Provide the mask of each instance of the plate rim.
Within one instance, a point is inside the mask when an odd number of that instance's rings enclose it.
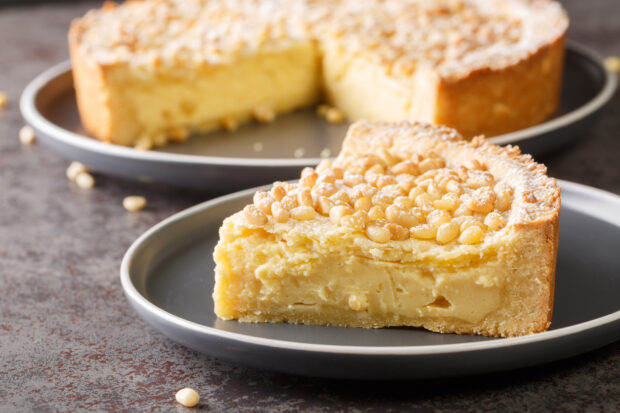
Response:
[[[140,293],[131,281],[130,268],[136,252],[146,240],[169,225],[209,208],[231,200],[250,195],[255,191],[266,186],[261,186],[236,192],[209,200],[179,212],[167,218],[150,228],[134,241],[123,257],[120,269],[121,285],[130,303],[139,307],[158,319],[163,319],[174,326],[208,336],[220,338],[235,342],[274,349],[300,351],[310,353],[318,353],[341,354],[361,356],[414,356],[465,353],[487,350],[497,350],[510,347],[555,340],[582,333],[620,321],[620,310],[603,316],[569,326],[530,335],[467,343],[458,343],[418,346],[356,346],[308,343],[251,336],[246,334],[221,330],[188,320],[168,312],[150,301]],[[593,198],[603,199],[609,203],[617,203],[620,207],[620,196],[604,190],[569,181],[558,180],[560,187],[569,189],[573,192]],[[591,215],[620,228],[620,222],[611,222],[608,215],[591,213]]]
[[[48,136],[67,145],[91,152],[121,158],[149,161],[183,164],[212,165],[242,167],[300,167],[319,163],[323,158],[246,158],[199,155],[152,151],[142,151],[129,147],[105,143],[84,135],[70,131],[46,119],[37,109],[35,103],[38,93],[47,85],[56,78],[71,71],[71,61],[66,60],[49,68],[35,77],[26,87],[22,93],[19,104],[21,113],[26,122],[35,128],[43,131]],[[586,46],[567,40],[566,49],[581,55],[596,65],[605,76],[603,87],[590,101],[574,110],[549,121],[513,132],[489,138],[490,142],[500,145],[509,144],[516,144],[535,138],[540,135],[569,125],[594,113],[605,105],[612,97],[618,82],[616,76],[607,69],[598,53]]]

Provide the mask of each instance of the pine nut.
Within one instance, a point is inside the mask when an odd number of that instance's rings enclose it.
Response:
[[[366,229],[366,233],[369,239],[375,242],[382,243],[388,242],[391,237],[391,232],[386,228],[382,226],[374,225],[369,225]]]
[[[417,164],[412,161],[403,161],[393,166],[391,170],[394,175],[406,174],[413,175],[420,175],[420,170]]]
[[[20,129],[19,134],[19,138],[22,144],[26,145],[30,145],[34,143],[36,139],[36,136],[34,131],[30,126],[26,125]]]
[[[384,211],[382,207],[377,205],[372,207],[369,209],[368,214],[370,220],[377,220],[384,219],[385,217]]]
[[[410,235],[409,230],[405,227],[401,225],[394,223],[389,223],[385,226],[390,232],[392,240],[403,241],[409,239]]]
[[[73,161],[69,166],[66,171],[66,175],[69,180],[74,181],[76,180],[77,175],[83,172],[88,172],[86,166],[83,164],[79,162],[75,161]]]
[[[128,196],[123,199],[122,204],[125,209],[130,212],[136,212],[141,210],[145,208],[147,204],[146,198],[141,196]],[[254,205],[248,205],[253,206]]]
[[[500,214],[496,212],[491,212],[486,216],[484,220],[484,224],[488,226],[490,230],[495,231],[499,230],[505,226],[506,225],[506,221],[504,217]]]
[[[428,158],[419,163],[419,168],[422,173],[434,169],[442,168],[445,167],[445,163],[442,159],[436,158]]]
[[[297,197],[292,193],[287,195],[280,201],[283,207],[284,208],[290,211],[292,209],[298,206]]]
[[[410,229],[411,234],[414,238],[419,239],[425,240],[434,239],[436,236],[437,228],[431,225],[427,224],[421,224]]]
[[[338,225],[343,216],[350,215],[354,212],[353,211],[350,207],[348,207],[341,205],[337,205],[333,207],[332,207],[329,213],[330,220],[335,224]]]
[[[319,183],[312,189],[313,193],[319,196],[326,196],[328,197],[332,195],[337,192],[337,188],[336,187],[333,183],[323,182],[324,183]]]
[[[271,214],[271,209],[272,203],[275,201],[270,197],[272,196],[267,196],[267,197],[259,199],[255,204],[257,208],[261,210],[264,214],[269,215]]]
[[[442,225],[451,221],[451,217],[449,213],[443,210],[432,210],[427,217],[427,223],[435,227],[438,227]]]
[[[89,189],[93,188],[95,184],[95,180],[94,178],[90,173],[86,172],[82,172],[76,175],[75,182],[77,186],[83,189]]]
[[[468,206],[473,212],[487,213],[491,212],[494,208],[495,200],[496,196],[492,189],[488,187],[480,187],[473,192]]]
[[[186,407],[194,407],[199,404],[200,399],[199,394],[194,390],[190,388],[183,388],[176,393],[175,398],[178,403]]]
[[[299,185],[303,187],[312,188],[317,182],[319,175],[315,172],[313,171],[311,172],[301,176],[300,180]]]
[[[343,180],[343,184],[347,186],[352,187],[356,186],[356,185],[364,183],[364,179],[362,175],[353,173],[347,171],[344,173]]]
[[[368,212],[372,206],[372,203],[369,197],[361,197],[355,201],[354,208],[357,212],[358,211],[362,210]]]
[[[367,217],[366,213],[362,211],[358,211],[358,212],[352,215],[346,215],[341,218],[339,224],[344,227],[352,229],[355,231],[361,231],[365,228],[367,221]]]
[[[314,219],[316,215],[316,211],[310,206],[301,206],[294,208],[290,211],[292,218],[301,221],[310,220]]]
[[[342,191],[339,191],[329,197],[334,203],[339,204],[346,204],[348,205],[351,201],[349,196],[346,192]]]
[[[479,243],[482,239],[484,234],[482,230],[479,226],[474,225],[467,228],[462,232],[459,238],[459,241],[464,244],[468,244],[469,245]]]
[[[273,217],[275,221],[279,223],[283,223],[287,222],[290,217],[290,212],[286,209],[284,208],[280,202],[276,201],[272,203],[271,208],[271,212]]]
[[[407,228],[417,225],[418,221],[417,221],[416,217],[409,213],[400,209],[393,205],[391,205],[386,208],[385,214],[388,221],[392,223],[400,225]]]
[[[277,201],[281,201],[286,195],[286,191],[282,184],[274,184],[270,192],[271,197]]]
[[[451,222],[447,222],[449,223],[445,223],[438,227],[436,236],[437,242],[441,244],[445,244],[450,242],[458,237],[460,233],[458,224]]]
[[[297,194],[297,198],[299,205],[304,206],[308,206],[312,207],[314,203],[313,200],[310,188],[306,187],[300,189]]]
[[[315,208],[321,215],[328,216],[330,212],[330,211],[334,205],[332,201],[328,198],[323,196],[319,196],[316,201]]]

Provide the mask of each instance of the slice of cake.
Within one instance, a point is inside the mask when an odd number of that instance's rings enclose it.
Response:
[[[560,190],[553,179],[546,177],[546,169],[516,147],[497,147],[479,137],[470,142],[450,128],[419,123],[373,123],[362,121],[350,127],[341,152],[333,164],[326,160],[315,169],[305,168],[298,183],[276,182],[269,191],[256,191],[253,203],[223,221],[214,255],[216,264],[214,298],[216,315],[223,319],[250,322],[282,322],[360,327],[417,326],[439,332],[467,333],[508,337],[545,331],[550,324],[553,305],[554,277],[560,208]]]
[[[364,0],[316,1],[300,0],[155,0],[127,2],[118,7],[108,2],[101,10],[93,10],[73,23],[68,37],[79,112],[84,126],[96,139],[143,148],[186,139],[189,133],[222,128],[231,129],[251,119],[268,123],[278,114],[309,106],[324,98],[352,120],[361,119],[391,121],[416,120],[453,126],[468,138],[480,133],[495,135],[536,124],[554,112],[558,105],[567,19],[558,3],[546,0],[394,0],[380,1]]]

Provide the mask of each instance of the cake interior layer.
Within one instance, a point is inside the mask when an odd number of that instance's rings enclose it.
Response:
[[[111,122],[121,126],[111,134],[117,139],[122,138],[121,144],[132,144],[137,132],[130,126],[135,123],[142,129],[139,133],[151,137],[161,133],[166,134],[177,128],[189,128],[191,132],[197,131],[204,132],[222,127],[224,122],[242,123],[251,119],[256,108],[265,105],[276,113],[283,113],[318,103],[321,92],[321,78],[320,61],[315,43],[308,41],[281,49],[241,58],[232,64],[222,65],[205,65],[191,71],[181,69],[177,71],[161,70],[145,73],[137,72],[125,66],[115,68],[109,72],[109,83],[115,86],[111,89],[120,95],[117,99],[110,99],[124,107],[115,107],[112,112],[117,114],[119,122]]]
[[[220,233],[222,237],[215,251],[216,266],[215,312],[221,318],[252,322],[284,322],[365,327],[414,326],[442,332],[446,331],[506,336],[520,335],[543,330],[547,327],[551,292],[545,290],[549,284],[539,269],[544,263],[529,258],[539,255],[524,253],[529,249],[543,249],[548,247],[533,237],[512,237],[500,248],[490,248],[478,255],[472,254],[455,262],[444,258],[408,262],[373,259],[372,247],[366,250],[353,241],[331,246],[329,241],[307,238],[295,233],[269,233],[261,229],[237,228],[228,220]]]
[[[370,61],[362,55],[355,57],[349,57],[343,53],[338,44],[331,42],[324,42],[322,52],[323,60],[322,64],[325,94],[326,100],[342,111],[348,119],[355,120],[364,119],[372,121],[391,121],[414,120],[434,123],[435,118],[438,77],[429,70],[418,69],[410,78],[398,78],[391,76],[385,68]]]
[[[109,96],[88,96],[89,88],[83,83],[98,76],[77,70],[78,99],[84,123],[92,133],[101,139],[132,146],[140,136],[156,141],[158,134],[174,138],[174,131],[179,129],[204,132],[221,127],[226,123],[238,124],[248,121],[257,107],[264,106],[278,114],[313,105],[323,98],[344,112],[349,120],[365,119],[390,121],[415,120],[443,124],[455,128],[469,138],[477,134],[495,135],[537,124],[556,110],[558,99],[563,57],[563,39],[559,40],[526,60],[504,71],[483,71],[454,82],[443,82],[432,69],[417,68],[409,77],[391,75],[386,67],[373,62],[363,55],[350,56],[335,42],[325,41],[320,46],[314,41],[301,41],[240,58],[230,64],[202,65],[194,68],[156,69],[148,72],[122,65],[105,68],[102,91]],[[75,68],[89,66],[76,61]],[[80,53],[73,51],[76,59],[84,58]]]

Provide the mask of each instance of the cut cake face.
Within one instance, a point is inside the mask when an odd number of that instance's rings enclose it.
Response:
[[[404,122],[395,124],[360,121],[351,126],[338,157],[332,162],[325,160],[315,169],[305,168],[298,183],[276,182],[269,191],[257,191],[251,204],[224,221],[214,255],[216,264],[215,311],[220,318],[252,322],[282,322],[361,327],[418,326],[437,332],[469,333],[493,336],[517,336],[546,330],[551,320],[561,192],[544,168],[512,146],[501,148],[478,138],[468,143],[453,129],[420,123]]]

